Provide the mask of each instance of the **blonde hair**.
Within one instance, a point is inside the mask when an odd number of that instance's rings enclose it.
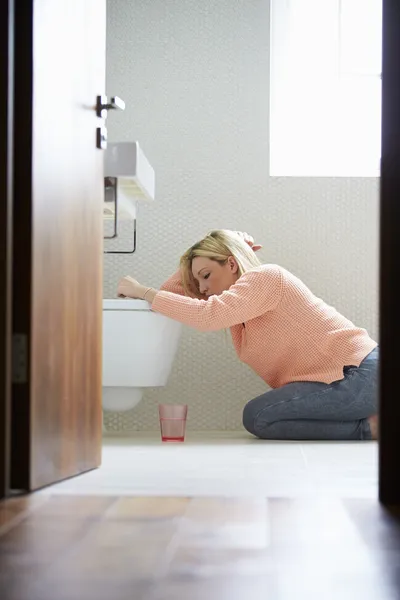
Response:
[[[195,257],[205,257],[215,261],[222,265],[226,263],[229,257],[233,256],[238,265],[239,276],[252,269],[261,265],[261,263],[252,249],[236,232],[228,230],[213,230],[205,237],[193,245],[183,254],[180,260],[180,265],[182,276],[182,283],[186,294],[197,297],[201,297],[197,282],[194,277],[192,271],[192,262]]]

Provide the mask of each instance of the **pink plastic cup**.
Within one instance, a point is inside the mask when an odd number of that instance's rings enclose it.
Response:
[[[175,405],[159,404],[159,413],[161,436],[163,442],[184,442],[185,438],[186,425],[188,406],[186,405]]]

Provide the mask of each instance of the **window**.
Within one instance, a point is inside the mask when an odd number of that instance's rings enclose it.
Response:
[[[379,176],[381,145],[381,68],[382,46],[382,0],[271,0],[270,149],[270,176]]]

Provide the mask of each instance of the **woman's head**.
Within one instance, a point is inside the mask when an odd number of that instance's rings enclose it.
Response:
[[[234,284],[243,273],[261,264],[251,247],[237,233],[227,230],[214,230],[201,240],[189,248],[181,258],[180,263],[185,292],[197,296],[208,296],[220,294]]]

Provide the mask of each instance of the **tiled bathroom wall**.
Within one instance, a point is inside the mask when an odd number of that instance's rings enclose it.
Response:
[[[300,276],[314,291],[376,337],[378,321],[378,180],[350,178],[269,178],[268,173],[269,62],[269,0],[152,0],[108,0],[107,61],[107,94],[121,96],[126,103],[126,112],[109,114],[108,127],[111,141],[138,140],[156,172],[156,199],[154,203],[140,206],[137,227],[137,251],[131,255],[104,255],[104,297],[113,297],[120,276],[131,274],[145,284],[158,286],[176,269],[179,257],[185,249],[212,228],[228,228],[249,231],[264,247],[259,256],[266,262],[277,262]],[[202,430],[241,428],[241,410],[247,400],[265,391],[265,384],[235,357],[228,335],[223,332],[204,334],[186,328],[168,385],[164,388],[149,390],[138,408],[124,414],[106,413],[105,424],[109,431],[157,429],[157,402],[184,402],[189,404],[188,428]],[[129,249],[132,242],[131,224],[124,225],[120,248]]]

